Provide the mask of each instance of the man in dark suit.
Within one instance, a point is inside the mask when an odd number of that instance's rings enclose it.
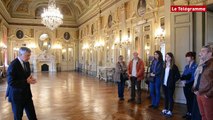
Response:
[[[8,97],[8,101],[11,103],[14,116],[14,120],[22,120],[23,112],[23,110],[25,110],[28,118],[30,120],[37,120],[37,119],[32,98],[32,92],[31,94],[30,84],[35,84],[36,82],[36,80],[32,77],[30,69],[30,65],[28,61],[30,59],[31,51],[29,48],[25,47],[21,47],[19,51],[19,54],[17,58],[13,60],[9,66],[7,73],[7,80],[8,86],[7,90],[6,97]]]

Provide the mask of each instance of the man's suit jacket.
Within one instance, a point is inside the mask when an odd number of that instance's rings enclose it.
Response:
[[[22,101],[27,99],[31,99],[32,97],[31,88],[30,90],[30,85],[31,84],[27,83],[27,78],[31,75],[30,66],[29,62],[26,63],[27,71],[23,68],[18,58],[17,58],[13,60],[9,66],[8,70],[7,71],[7,78],[8,86],[6,96],[10,102]]]

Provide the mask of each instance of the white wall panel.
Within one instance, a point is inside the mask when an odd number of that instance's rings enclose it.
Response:
[[[213,42],[213,13],[211,12],[207,12],[206,15],[206,43]]]
[[[194,50],[193,49],[193,38],[192,24],[192,13],[173,13],[172,16],[171,20],[172,20],[171,26],[172,40],[172,52],[174,53],[175,61],[179,69],[180,73],[182,73],[186,64],[185,56],[186,52]],[[179,80],[176,85],[175,96],[175,102],[182,103],[186,103],[185,97],[183,91],[183,85]]]

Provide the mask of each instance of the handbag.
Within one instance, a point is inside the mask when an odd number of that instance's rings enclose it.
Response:
[[[120,74],[122,75],[122,78],[124,80],[128,80],[129,78],[127,73],[125,72]]]
[[[127,80],[129,80],[129,76],[128,75],[123,69],[120,63],[119,64],[121,69],[121,73],[122,79],[126,81]]]
[[[149,76],[148,79],[149,82],[154,82],[154,77],[153,76]]]
[[[145,79],[145,83],[148,84],[151,82],[154,82],[154,77],[150,75],[151,73],[149,71],[150,65],[150,61],[149,64],[147,68]]]
[[[151,82],[153,83],[154,81],[154,77],[152,76],[149,75],[151,74],[147,75],[146,75],[145,79],[145,83],[148,84]]]

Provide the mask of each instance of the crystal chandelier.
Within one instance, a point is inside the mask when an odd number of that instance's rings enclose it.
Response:
[[[55,29],[63,23],[63,16],[60,11],[58,7],[57,9],[56,6],[55,0],[49,0],[48,4],[48,8],[46,10],[44,7],[44,11],[41,15],[42,23],[43,24],[50,29],[53,30]]]

